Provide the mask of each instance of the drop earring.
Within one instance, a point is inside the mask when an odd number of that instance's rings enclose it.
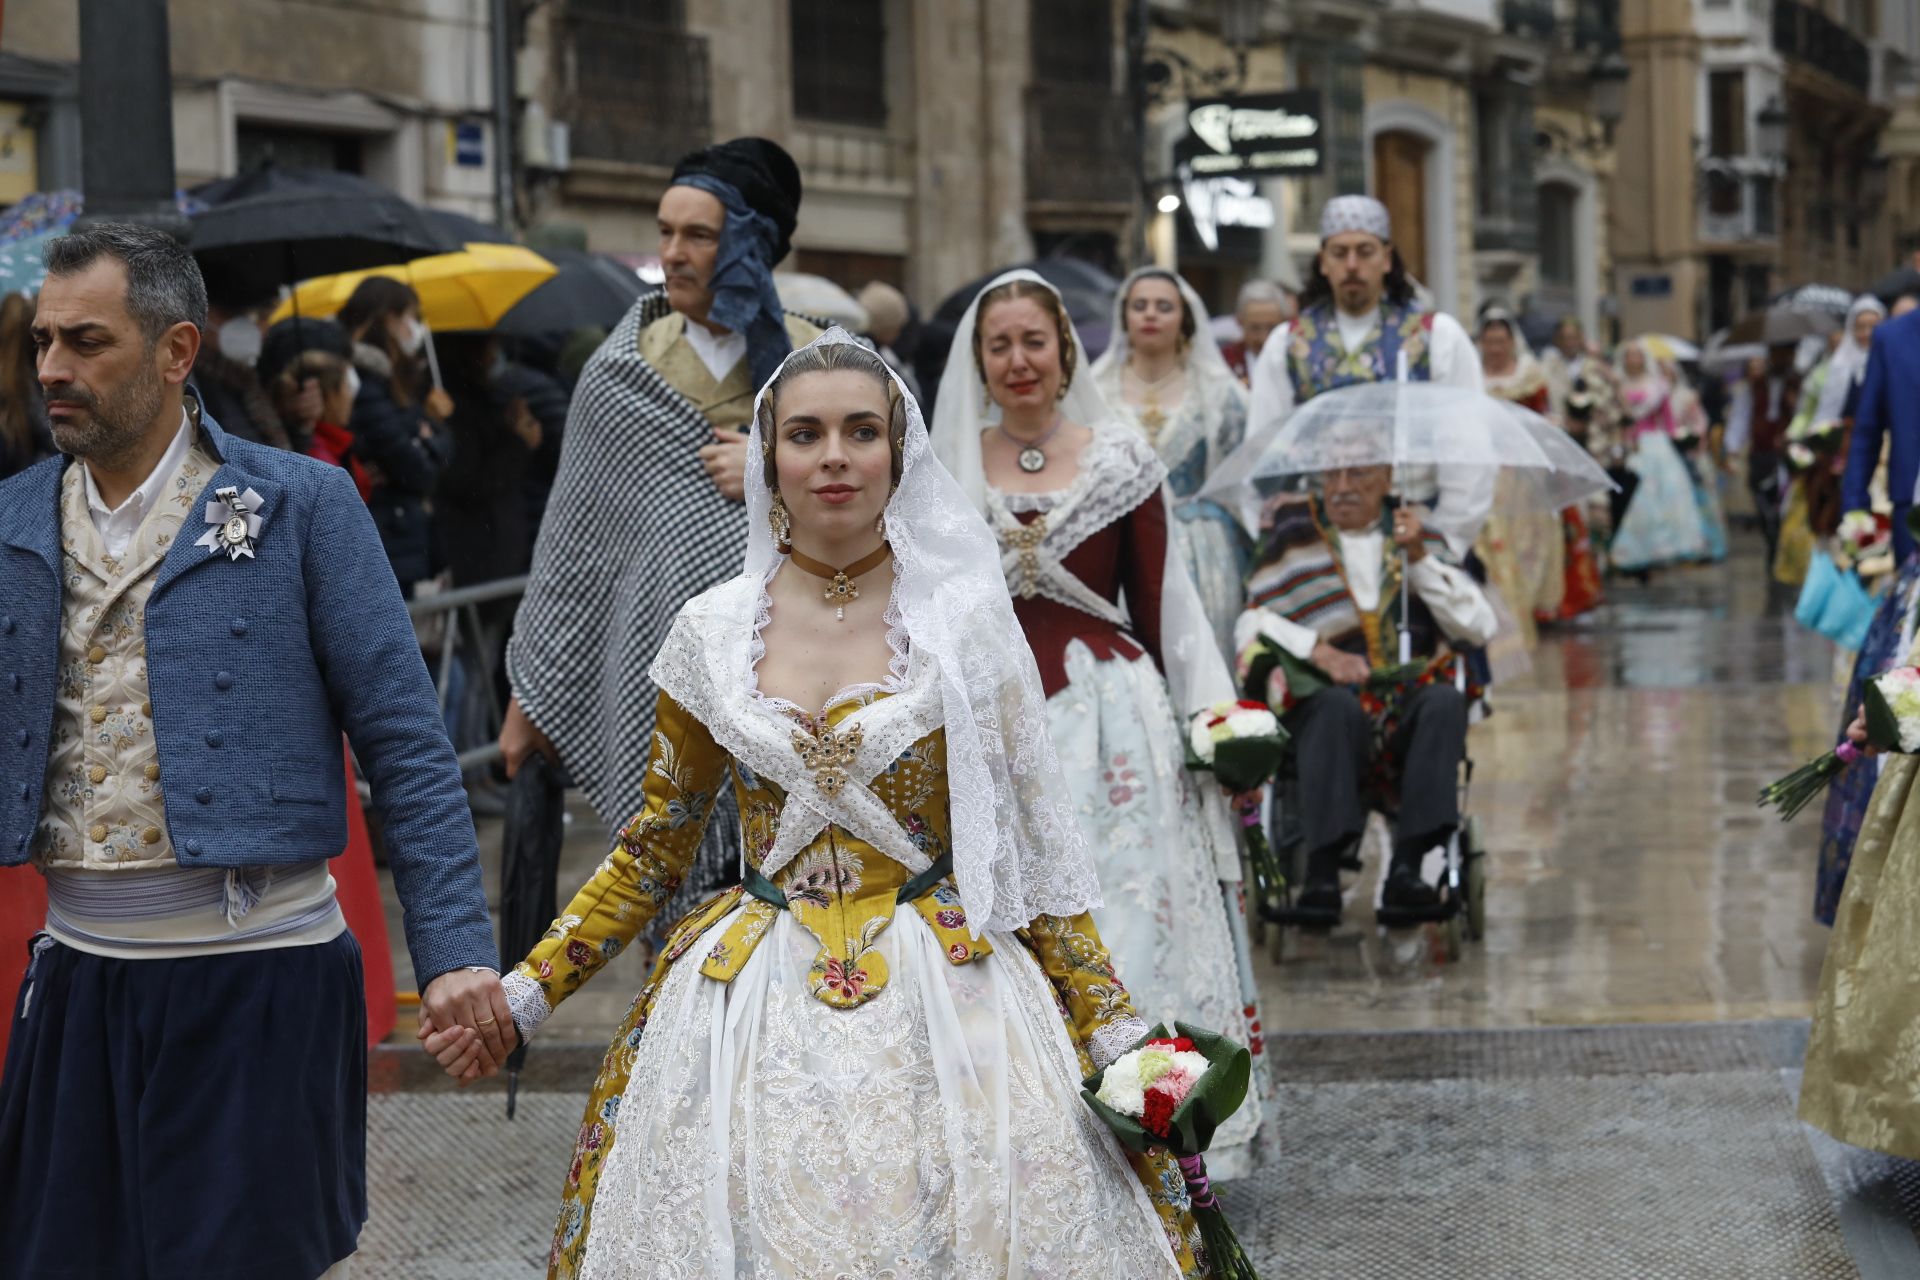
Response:
[[[785,554],[791,551],[790,537],[791,525],[790,514],[780,493],[775,491],[772,497],[772,504],[769,511],[769,523],[776,548],[780,553]]]

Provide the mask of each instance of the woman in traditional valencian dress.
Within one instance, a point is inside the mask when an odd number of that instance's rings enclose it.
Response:
[[[1019,270],[999,277],[976,298],[957,330],[935,408],[934,449],[996,533],[1015,608],[1039,666],[1052,735],[1098,869],[1105,903],[1097,919],[1142,1017],[1214,1027],[1256,1046],[1259,1034],[1232,813],[1219,787],[1186,769],[1189,715],[1234,696],[1231,676],[1169,535],[1174,522],[1163,463],[1140,433],[1117,421],[1081,365],[1082,351],[1059,295],[1037,275]],[[1207,1164],[1221,1178],[1242,1176],[1255,1162],[1261,1072],[1256,1072],[1255,1093],[1215,1138]]]
[[[1657,567],[1709,558],[1710,549],[1691,471],[1675,446],[1674,385],[1659,372],[1643,343],[1637,340],[1623,346],[1619,359],[1618,393],[1628,424],[1625,431],[1630,451],[1628,465],[1639,479],[1609,547],[1610,562],[1617,571],[1638,574]]]
[[[1554,513],[1513,510],[1509,496],[1497,482],[1494,511],[1513,547],[1527,600],[1511,602],[1517,610],[1524,607],[1532,614],[1524,625],[1570,619],[1597,607],[1602,601],[1602,584],[1584,516],[1576,506]],[[1491,306],[1482,312],[1478,340],[1487,392],[1546,417],[1553,412],[1552,384],[1545,365],[1529,350],[1511,313]]]
[[[1216,465],[1245,438],[1248,394],[1225,361],[1203,303],[1185,280],[1160,267],[1145,267],[1128,276],[1116,298],[1111,345],[1092,366],[1095,381],[1115,415],[1141,429],[1168,468],[1167,485],[1175,500],[1174,542],[1193,581],[1223,654],[1230,657],[1233,625],[1243,607],[1243,579],[1251,546],[1238,521],[1219,504],[1194,497]]]
[[[1163,1158],[1132,1163],[1079,1095],[1081,1080],[1145,1034],[1088,913],[1099,904],[1098,881],[1049,741],[1039,680],[1010,605],[991,534],[930,453],[919,411],[877,357],[837,329],[791,356],[760,395],[751,429],[746,498],[751,518],[744,573],[683,607],[652,670],[660,693],[643,809],[541,943],[506,978],[516,1026],[526,1036],[642,929],[687,871],[718,788],[732,785],[743,817],[745,880],[680,920],[613,1043],[583,1120],[549,1264],[553,1277],[698,1277],[1197,1276],[1181,1174]],[[434,1033],[428,1046],[458,1073],[463,1048]]]

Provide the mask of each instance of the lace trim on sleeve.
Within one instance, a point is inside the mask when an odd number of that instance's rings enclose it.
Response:
[[[1151,1031],[1151,1026],[1136,1016],[1130,1016],[1106,1024],[1095,1029],[1089,1039],[1088,1051],[1096,1069],[1102,1070],[1127,1052]]]
[[[507,999],[511,1018],[522,1041],[529,1041],[552,1013],[552,1009],[539,985],[535,980],[515,971],[502,978],[502,986]]]

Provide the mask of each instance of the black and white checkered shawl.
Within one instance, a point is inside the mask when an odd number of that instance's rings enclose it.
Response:
[[[745,506],[722,496],[703,468],[696,451],[711,440],[712,428],[702,412],[664,380],[639,352],[640,331],[670,311],[663,291],[641,298],[586,364],[569,411],[558,469],[506,658],[513,689],[530,719],[552,740],[572,778],[584,791],[611,834],[642,808],[657,692],[647,671],[684,601],[739,573],[746,541]],[[681,895],[681,903],[737,879],[742,834],[730,787],[722,787],[696,866]],[[671,904],[656,925],[676,918]]]

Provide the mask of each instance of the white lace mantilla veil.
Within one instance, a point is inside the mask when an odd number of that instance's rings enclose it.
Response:
[[[932,432],[933,451],[978,512],[988,511],[988,494],[980,438],[982,430],[999,422],[999,409],[988,396],[974,357],[972,343],[981,296],[1003,284],[1024,278],[1059,294],[1045,279],[1027,268],[1008,271],[989,282],[969,305],[956,330],[939,389]],[[1235,697],[1233,682],[1195,586],[1169,540],[1161,593],[1161,655],[1176,712],[1186,715]],[[1063,420],[1093,429],[1098,447],[1100,437],[1121,433],[1152,453],[1139,433],[1116,416],[1098,387],[1076,328],[1068,324],[1076,355],[1076,373],[1059,405]],[[1165,467],[1154,457],[1162,485],[1159,500],[1167,505],[1169,535],[1176,526],[1164,485]],[[1114,519],[1127,513],[1117,509]]]
[[[1042,914],[1069,916],[1100,906],[1099,882],[1051,741],[1041,681],[1005,585],[997,542],[976,509],[933,455],[919,405],[889,370],[905,401],[907,421],[900,480],[884,511],[895,576],[889,618],[906,636],[907,662],[895,675],[937,681],[945,732],[954,876],[973,933],[1016,930]],[[674,625],[678,634],[697,617],[700,634],[681,636],[680,658],[691,640],[711,678],[753,688],[763,588],[784,558],[775,549],[769,522],[771,495],[757,460],[764,456],[759,412],[762,388],[751,420],[745,483],[748,537],[742,575],[691,601]],[[653,672],[658,686],[678,700],[690,678],[681,663],[667,661],[676,644],[671,635]],[[808,346],[863,344],[837,325]],[[723,746],[731,746],[724,726],[708,725]],[[789,793],[788,811],[801,803],[798,793]]]
[[[1123,366],[1131,350],[1125,323],[1125,306],[1128,295],[1135,282],[1146,276],[1172,277],[1194,321],[1195,333],[1189,341],[1187,357],[1189,375],[1197,373],[1209,378],[1222,377],[1232,380],[1236,388],[1240,385],[1226,361],[1217,337],[1211,329],[1211,316],[1196,291],[1182,276],[1165,268],[1150,266],[1136,269],[1125,278],[1116,294],[1112,314],[1110,345],[1093,364],[1095,377],[1103,376],[1108,370]]]

